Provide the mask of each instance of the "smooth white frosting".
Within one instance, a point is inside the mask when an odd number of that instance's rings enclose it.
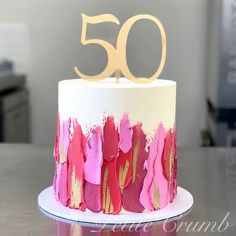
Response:
[[[59,82],[59,113],[62,120],[70,118],[77,118],[78,121],[85,133],[89,127],[96,125],[102,126],[105,114],[114,116],[116,122],[119,122],[123,115],[127,113],[132,124],[140,122],[142,123],[144,132],[148,135],[153,135],[155,130],[161,122],[162,122],[166,129],[172,128],[175,123],[176,97],[176,84],[174,81],[158,79],[150,83],[142,84],[133,83],[122,77],[117,85],[115,78],[110,78],[95,82],[91,82],[80,79],[66,80]]]

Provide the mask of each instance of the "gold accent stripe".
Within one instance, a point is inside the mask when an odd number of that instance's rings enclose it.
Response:
[[[61,165],[62,164],[66,162],[67,158],[67,154],[65,149],[64,149],[62,141],[61,141],[59,145],[60,160]]]
[[[106,194],[107,190],[107,186],[108,172],[109,174],[108,168],[106,168],[104,174],[103,179],[102,194],[102,205],[104,210],[106,210],[106,202],[107,192]]]
[[[133,157],[133,161],[132,176],[132,182],[134,183],[136,178],[137,164],[138,159],[139,143],[138,143],[136,144],[135,144],[134,148]]]
[[[129,168],[130,165],[128,160],[126,160],[124,167],[121,166],[119,170],[119,183],[121,190],[123,190],[125,185],[125,182]]]
[[[108,187],[105,189],[107,190],[106,193],[106,198],[105,209],[105,213],[109,213],[110,207],[111,198],[110,197],[110,191]]]
[[[160,207],[160,196],[158,187],[154,184],[153,185],[153,195],[154,203],[153,204],[155,209],[161,208]]]
[[[81,180],[77,180],[76,177],[75,172],[75,168],[73,167],[71,178],[71,197],[70,206],[72,207],[79,208],[82,201],[82,195],[81,197],[82,187],[82,182]]]
[[[171,179],[173,175],[174,158],[174,153],[173,148],[171,148],[170,157],[170,161],[169,159],[170,163],[169,167],[170,169],[169,168],[170,173],[169,171]]]

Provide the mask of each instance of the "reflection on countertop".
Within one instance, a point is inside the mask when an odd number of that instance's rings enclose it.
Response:
[[[0,235],[36,235],[40,236],[55,235],[59,236],[66,235],[96,235],[154,235],[178,235],[185,236],[194,235],[203,236],[211,234],[212,225],[216,222],[214,235],[220,235],[230,236],[235,235],[236,227],[236,206],[235,202],[236,196],[236,149],[216,148],[178,148],[179,164],[178,181],[180,186],[191,192],[194,198],[194,205],[192,211],[187,215],[168,225],[168,230],[155,224],[151,232],[124,232],[94,232],[94,225],[87,225],[71,222],[65,222],[60,219],[53,219],[40,212],[37,202],[38,194],[44,189],[52,184],[54,171],[53,148],[22,144],[0,144],[0,155],[1,159],[0,172]],[[191,225],[193,221],[192,225],[206,223],[212,223],[206,231],[206,226],[198,232]],[[224,233],[219,232],[219,227],[222,222],[221,231],[227,226]],[[186,228],[189,224],[191,228]],[[228,227],[227,222],[230,224]]]

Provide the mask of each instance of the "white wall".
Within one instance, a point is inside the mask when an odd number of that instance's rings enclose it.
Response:
[[[96,73],[105,66],[106,57],[101,48],[92,47],[84,48],[80,45],[81,15],[82,11],[88,15],[94,15],[104,13],[113,13],[123,22],[134,14],[145,13],[153,14],[161,19],[166,28],[168,40],[168,54],[166,67],[161,77],[176,80],[178,84],[177,111],[177,125],[180,145],[197,145],[200,130],[204,124],[205,111],[204,107],[205,61],[205,44],[207,0],[137,0],[133,1],[121,0],[91,0],[87,1],[77,0],[40,0],[36,1],[28,0],[0,0],[0,22],[25,22],[30,28],[32,44],[32,61],[28,84],[31,95],[32,127],[32,134],[33,142],[40,144],[50,144],[54,142],[55,122],[57,111],[57,82],[64,79],[76,77],[73,71],[73,65],[79,65],[85,72]],[[130,34],[128,45],[128,59],[131,69],[137,74],[148,75],[153,72],[158,62],[154,61],[160,49],[158,32],[153,24],[149,22],[139,22],[134,27]],[[113,42],[118,31],[118,27],[108,24],[96,28],[90,27],[89,37],[102,37]]]

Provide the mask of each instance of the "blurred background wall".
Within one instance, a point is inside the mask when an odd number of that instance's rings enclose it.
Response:
[[[80,43],[81,25],[81,14],[94,15],[105,13],[111,13],[117,16],[123,22],[135,14],[145,13],[152,14],[161,19],[167,32],[168,46],[167,63],[161,78],[176,80],[178,84],[177,107],[177,122],[179,145],[188,146],[198,146],[200,131],[205,125],[205,99],[207,24],[207,0],[137,0],[133,1],[121,0],[72,0],[68,1],[64,0],[57,1],[35,0],[0,0],[0,22],[18,22],[25,23],[29,29],[31,44],[31,51],[30,68],[27,82],[30,93],[31,131],[32,141],[37,144],[52,144],[54,140],[57,109],[57,81],[76,77],[73,68],[76,64],[87,73],[94,74],[103,69],[106,63],[106,56],[101,48],[93,46],[84,48]],[[129,66],[135,74],[146,76],[151,75],[159,62],[157,56],[160,52],[160,39],[159,32],[153,24],[147,21],[136,23],[131,30],[127,49]],[[90,26],[88,37],[101,38],[114,42],[119,29],[116,25],[105,24],[96,27]]]

